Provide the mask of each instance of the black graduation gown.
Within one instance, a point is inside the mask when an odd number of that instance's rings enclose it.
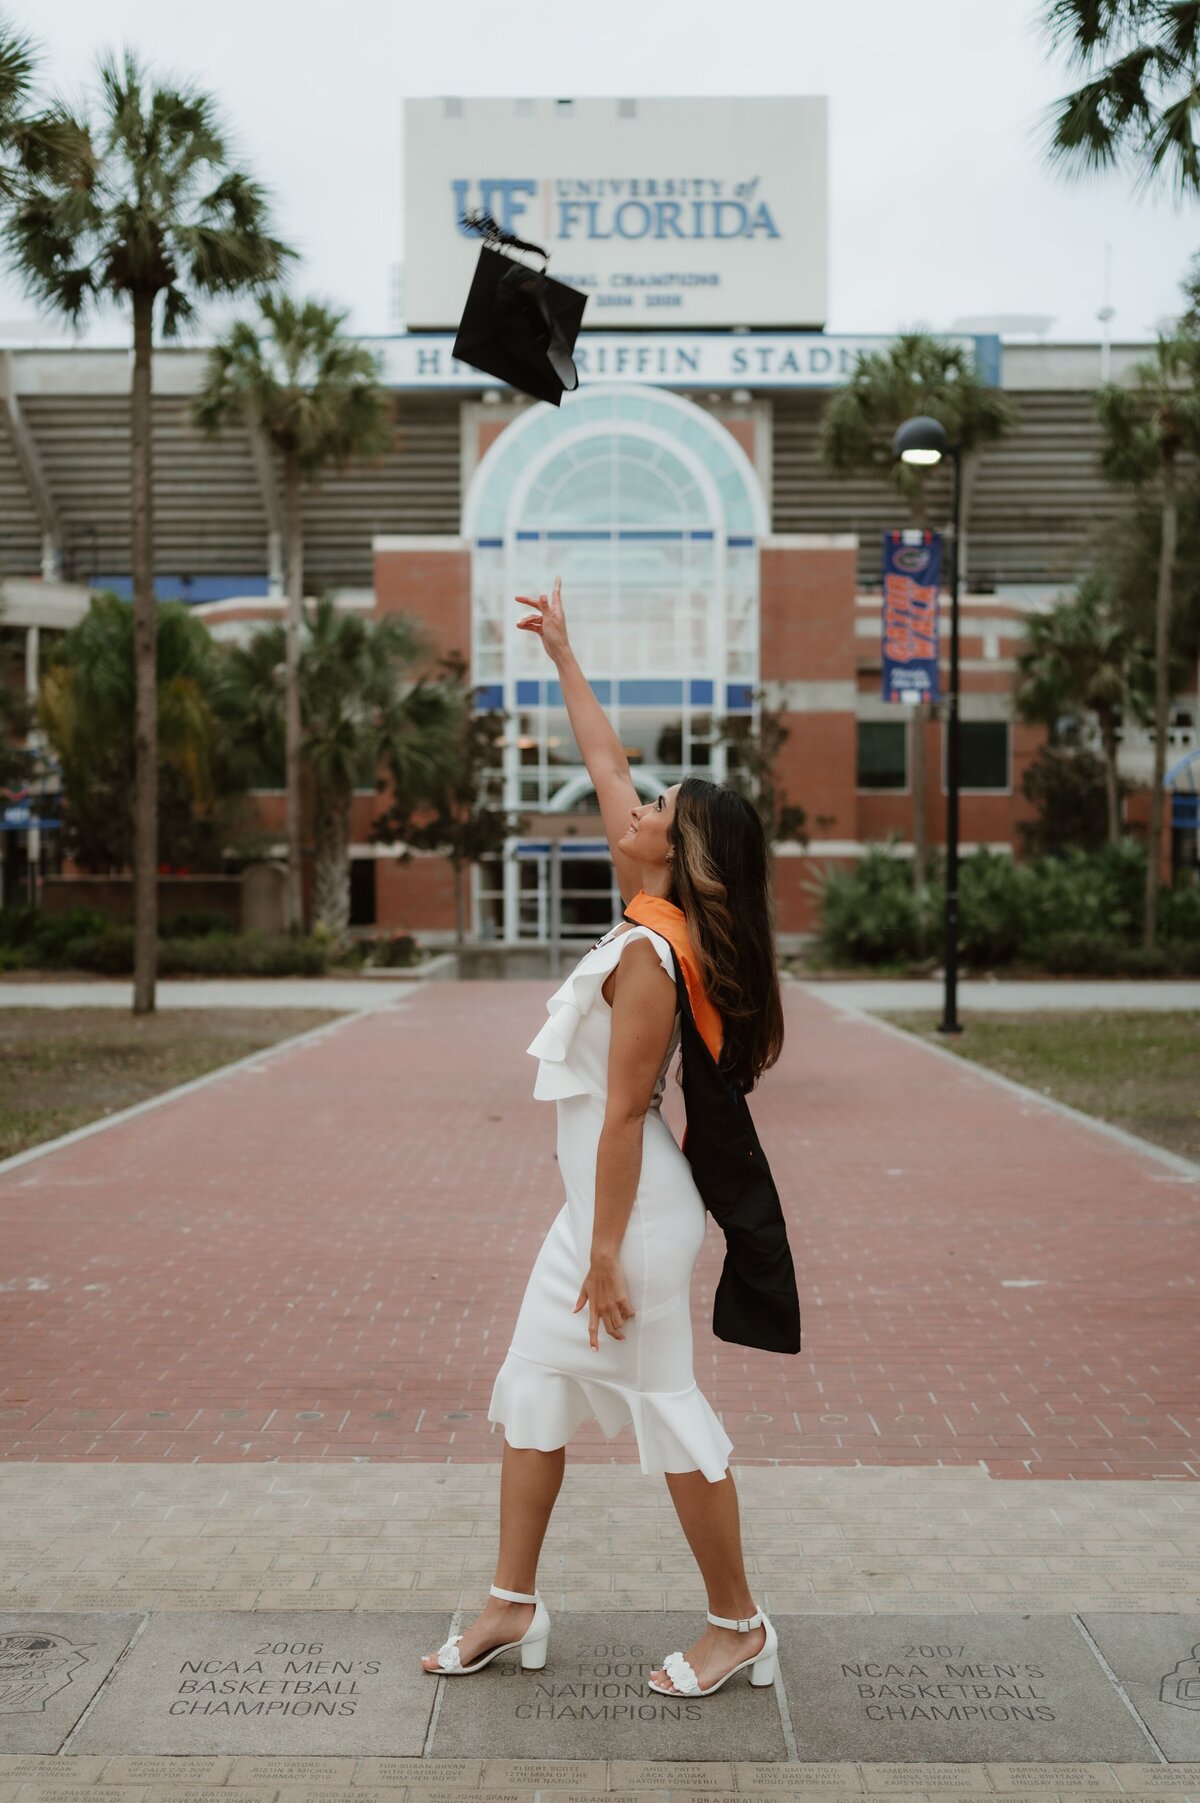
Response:
[[[687,1127],[683,1148],[701,1197],[725,1235],[727,1251],[714,1299],[712,1326],[715,1336],[728,1342],[773,1352],[796,1353],[801,1349],[801,1323],[794,1267],[779,1195],[742,1091],[717,1065],[695,1022],[680,961],[672,947],[680,1020],[682,1075]]]

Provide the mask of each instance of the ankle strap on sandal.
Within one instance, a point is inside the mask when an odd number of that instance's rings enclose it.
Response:
[[[493,1583],[490,1587],[490,1594],[501,1599],[524,1603],[536,1603],[538,1599],[537,1593],[520,1593],[512,1590],[504,1589]]]
[[[741,1631],[746,1631],[755,1627],[763,1621],[761,1609],[756,1609],[752,1616],[748,1618],[724,1618],[708,1610],[707,1619],[711,1624]]]

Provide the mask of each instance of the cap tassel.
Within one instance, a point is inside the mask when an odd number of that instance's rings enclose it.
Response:
[[[478,209],[461,213],[458,220],[464,230],[475,232],[489,241],[528,251],[543,258],[544,262],[549,262],[549,253],[545,249],[531,242],[523,240],[511,232],[501,227],[490,212]]]

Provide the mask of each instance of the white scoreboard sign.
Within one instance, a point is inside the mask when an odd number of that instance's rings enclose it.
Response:
[[[588,293],[585,330],[643,327],[821,327],[825,322],[827,289],[827,109],[824,97],[725,99],[430,99],[405,102],[405,316],[410,331],[456,327],[481,241],[460,226],[462,212],[483,208],[504,227],[550,251],[550,273]]]

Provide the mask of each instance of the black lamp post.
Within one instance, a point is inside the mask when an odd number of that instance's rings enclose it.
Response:
[[[914,416],[901,423],[893,440],[893,454],[898,460],[919,467],[937,465],[945,455],[952,458],[954,464],[951,601],[950,666],[946,716],[946,761],[947,779],[944,980],[943,1018],[938,1025],[939,1032],[950,1034],[962,1031],[957,1015],[959,788],[959,605],[961,506],[961,452],[939,421],[929,416]]]

